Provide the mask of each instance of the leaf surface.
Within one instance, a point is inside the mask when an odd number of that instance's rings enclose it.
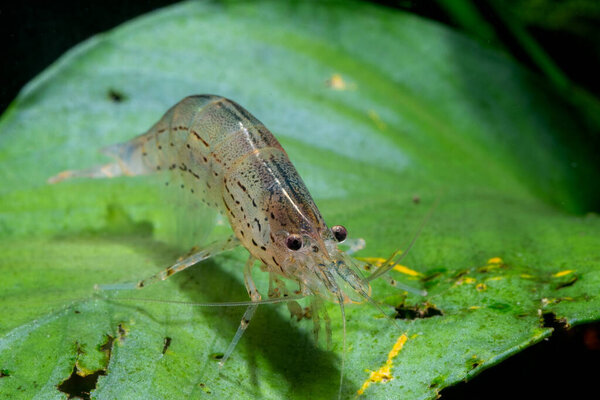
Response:
[[[341,364],[342,327],[337,306],[329,305],[335,339],[332,352],[315,345],[310,322],[292,322],[284,305],[262,306],[226,367],[219,371],[217,361],[236,331],[243,308],[210,309],[102,298],[94,290],[94,285],[138,280],[166,267],[187,250],[182,243],[169,243],[174,205],[166,202],[159,186],[144,178],[72,181],[48,186],[45,179],[65,169],[79,169],[107,161],[97,150],[145,131],[172,105],[189,94],[213,93],[232,98],[252,112],[280,139],[330,225],[342,224],[368,244],[359,257],[384,258],[408,244],[436,200],[440,200],[411,253],[390,276],[401,283],[428,289],[427,298],[410,295],[382,280],[373,283],[373,296],[387,314],[396,316],[399,329],[369,304],[347,306],[347,343],[344,397],[433,399],[442,388],[468,378],[548,336],[553,331],[542,323],[544,313],[573,325],[600,319],[600,221],[596,215],[581,216],[597,199],[597,170],[585,145],[569,133],[580,128],[566,106],[537,79],[506,56],[487,49],[446,28],[409,15],[364,4],[189,2],[151,13],[78,45],[25,87],[0,122],[0,302],[0,392],[13,398],[67,398],[65,382],[74,373],[98,378],[90,387],[92,398],[226,398],[336,398]],[[246,250],[240,249],[208,261],[139,293],[140,297],[198,302],[245,300],[241,271]],[[255,274],[263,291],[266,279]],[[198,227],[207,221],[197,216]]]

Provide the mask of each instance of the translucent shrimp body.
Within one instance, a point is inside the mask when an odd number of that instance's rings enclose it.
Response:
[[[315,295],[333,302],[346,302],[363,298],[369,291],[369,285],[358,272],[351,259],[338,249],[336,236],[326,224],[301,178],[280,144],[266,127],[246,110],[235,102],[216,95],[198,95],[185,98],[174,106],[147,132],[127,142],[108,147],[103,151],[117,159],[115,163],[80,171],[66,171],[49,180],[54,182],[73,177],[109,177],[121,175],[137,175],[169,170],[180,174],[183,180],[181,187],[189,191],[194,197],[227,216],[236,239],[219,250],[226,250],[239,242],[248,250],[253,258],[263,263],[262,269],[297,282],[303,295]],[[260,299],[248,272],[246,276],[246,285],[252,299]],[[290,235],[301,238],[301,247],[291,250],[287,242]],[[157,279],[163,279],[182,269],[178,266]]]

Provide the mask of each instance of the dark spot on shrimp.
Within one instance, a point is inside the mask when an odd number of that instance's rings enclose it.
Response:
[[[208,160],[206,156],[203,156],[203,160],[205,163],[209,161]]]
[[[158,145],[158,149],[161,150],[162,150],[162,145]]]
[[[108,98],[112,101],[116,103],[120,103],[126,100],[127,98],[124,94],[114,89],[109,89],[108,94]]]
[[[186,146],[189,150],[191,147],[189,143],[186,143]]]
[[[237,200],[235,201],[237,206],[238,205],[241,203]]]
[[[273,213],[274,212],[270,212],[270,215],[272,219],[275,219],[275,217]]]
[[[247,190],[245,186],[238,181],[237,184],[244,192],[247,192]]]
[[[176,168],[176,164],[172,164],[169,168],[171,170],[175,169]]]
[[[259,232],[261,232],[261,226],[259,220],[256,218],[254,218],[254,220],[256,223],[258,227]]]
[[[264,246],[259,247],[262,249],[260,250],[266,251],[266,247]]]
[[[183,163],[182,162],[179,168],[180,170],[185,171],[187,170],[187,166]]]
[[[257,208],[257,206],[254,199],[252,199],[252,203],[255,208]]]
[[[142,156],[147,156],[147,152],[142,152]]]
[[[196,132],[192,130],[191,133],[207,147],[209,147],[209,144]]]
[[[211,189],[211,185],[207,182],[206,181],[206,186],[210,189]]]
[[[258,247],[258,244],[254,241],[256,240],[252,239],[252,243],[253,245]]]
[[[156,168],[156,170],[161,170],[161,166],[157,165]]]
[[[318,248],[317,246],[313,246],[312,249],[313,252],[316,253],[320,250]]]
[[[242,230],[240,230],[240,233],[242,237],[245,237],[244,231]]]
[[[231,210],[228,205],[224,198],[223,197],[223,202],[227,210],[227,211],[231,213]]]
[[[158,134],[162,133],[166,131],[166,128],[164,128],[157,130],[157,132]]]
[[[274,262],[277,266],[280,266],[278,262],[276,260],[274,256],[272,256],[272,258]]]
[[[272,242],[275,242],[275,239],[272,233],[270,232],[269,234]]]
[[[189,192],[194,193],[194,190],[192,189],[189,190],[191,191]]]
[[[186,185],[182,184],[179,186],[183,189],[185,186]]]
[[[171,141],[170,146],[173,147],[174,145],[173,141],[172,143]]]
[[[166,276],[169,277],[174,274],[175,271],[171,268],[168,268],[166,271]]]

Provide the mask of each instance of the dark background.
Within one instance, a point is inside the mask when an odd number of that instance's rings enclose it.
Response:
[[[442,23],[461,31],[486,45],[509,53],[522,64],[547,81],[560,94],[575,88],[582,97],[573,99],[571,106],[590,129],[581,133],[596,143],[600,142],[599,136],[600,116],[594,106],[600,96],[600,81],[597,77],[600,67],[600,0],[534,0],[426,1],[374,1],[386,7],[405,10]],[[87,4],[64,1],[25,1],[0,5],[0,40],[1,48],[0,113],[4,112],[23,86],[69,49],[93,35],[110,29],[134,17],[173,3],[165,0],[123,1],[106,0]],[[471,381],[441,391],[443,399],[518,398],[599,398],[594,387],[600,371],[600,323],[587,325],[568,330],[551,316],[546,316],[544,323],[557,329],[551,339],[529,348],[497,366],[485,371]]]

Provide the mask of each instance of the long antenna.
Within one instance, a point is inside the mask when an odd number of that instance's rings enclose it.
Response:
[[[395,251],[387,261],[375,272],[365,279],[369,282],[383,275],[393,269],[395,265],[401,262],[406,256],[412,248],[419,237],[426,224],[427,224],[438,205],[441,198],[438,196],[435,202],[430,209],[428,213],[422,221],[416,233],[413,237],[409,245],[396,261],[393,259],[399,254],[400,250]]]
[[[306,296],[288,296],[290,297],[267,299],[256,301],[252,301],[224,302],[202,303],[198,303],[185,301],[169,300],[146,298],[108,298],[108,300],[114,300],[137,301],[158,303],[175,304],[198,307],[230,307],[247,306],[263,304],[268,304],[281,303],[290,301],[303,299]]]
[[[338,294],[341,313],[343,325],[343,350],[341,366],[340,377],[339,389],[338,394],[338,400],[342,400],[342,393],[344,373],[345,366],[346,350],[346,321],[344,305],[343,298],[341,294]]]

